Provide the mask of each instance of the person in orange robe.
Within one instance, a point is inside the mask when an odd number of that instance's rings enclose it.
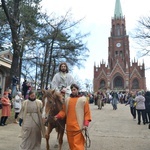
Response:
[[[71,87],[70,86],[72,92],[69,98],[67,98],[65,102],[64,109],[59,112],[55,117],[55,120],[64,118],[65,116],[66,118],[66,127],[67,137],[70,149],[71,150],[85,150],[85,140],[82,130],[83,132],[83,129],[87,128],[91,119],[91,114],[88,101],[87,100],[85,96],[79,96],[79,88],[76,84],[72,84]]]
[[[2,114],[0,124],[0,126],[5,126],[6,125],[6,121],[11,114],[11,103],[8,97],[8,92],[4,92],[4,94],[2,98],[1,97],[2,107]]]

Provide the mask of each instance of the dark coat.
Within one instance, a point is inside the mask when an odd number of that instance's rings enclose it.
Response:
[[[145,94],[145,102],[146,112],[150,112],[150,91],[147,91]]]

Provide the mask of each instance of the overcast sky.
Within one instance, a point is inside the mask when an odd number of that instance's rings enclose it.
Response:
[[[108,37],[110,36],[111,24],[111,19],[114,15],[115,4],[116,0],[105,0],[101,1],[97,0],[43,0],[42,5],[47,12],[50,13],[54,12],[59,15],[64,15],[70,8],[72,13],[75,20],[85,17],[85,19],[81,22],[79,31],[86,33],[90,32],[90,36],[86,39],[87,43],[87,46],[90,51],[89,56],[90,54],[90,56],[84,64],[85,67],[79,70],[77,68],[73,69],[76,70],[73,72],[74,76],[78,76],[81,80],[88,79],[93,80],[93,70],[94,62],[98,65],[102,60],[103,59],[107,64],[108,60]],[[131,38],[130,35],[134,30],[136,28],[137,22],[141,16],[150,16],[150,0],[120,0],[122,8],[123,15],[125,16],[126,20],[126,26],[127,34],[129,35],[130,49],[130,54],[131,62],[135,57],[137,60],[137,52],[135,49],[135,43],[134,39]],[[146,71],[147,85],[147,86],[150,91],[150,71]],[[141,58],[140,60],[144,60],[146,67],[148,67],[148,62],[146,58]]]

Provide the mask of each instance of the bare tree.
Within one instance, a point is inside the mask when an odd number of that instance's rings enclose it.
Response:
[[[77,28],[77,26],[82,20],[83,19],[75,21],[74,21],[70,19],[70,13],[68,12],[67,11],[66,15],[56,18],[54,16],[48,17],[46,14],[43,19],[41,16],[41,20],[43,20],[42,28],[40,30],[42,34],[39,34],[39,40],[41,45],[42,43],[43,47],[43,52],[45,56],[43,57],[45,58],[43,67],[42,84],[44,84],[44,80],[46,84],[45,87],[48,88],[48,84],[52,79],[54,75],[58,70],[58,65],[59,67],[60,62],[64,61],[67,62],[70,67],[75,65],[79,67],[82,66],[82,61],[85,61],[88,56],[87,52],[88,52],[86,45],[82,40],[90,34],[81,34],[78,30],[78,32],[73,31]],[[44,73],[46,73],[45,75],[44,77]],[[39,48],[42,49],[42,47]],[[48,63],[47,64],[47,65],[44,64]],[[49,19],[52,18],[54,19]]]
[[[140,50],[139,50],[141,54],[141,57],[145,56],[149,56],[150,54],[150,18],[149,16],[147,17],[140,17],[139,22],[138,20],[138,24],[132,36],[135,40],[136,42],[139,46]]]

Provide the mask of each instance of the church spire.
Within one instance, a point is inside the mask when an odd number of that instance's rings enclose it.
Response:
[[[116,0],[115,6],[114,17],[116,19],[118,19],[123,18],[122,10],[120,0]]]

